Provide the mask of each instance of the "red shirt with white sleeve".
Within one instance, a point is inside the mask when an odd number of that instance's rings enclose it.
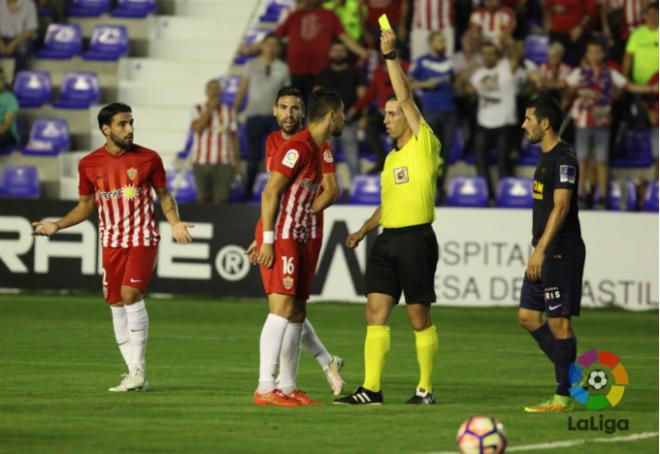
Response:
[[[151,190],[166,187],[166,175],[161,158],[156,152],[135,144],[131,149],[119,155],[112,155],[104,146],[85,156],[79,163],[79,195],[95,195],[96,203],[98,207],[100,240],[103,248],[126,248],[143,246],[150,247],[157,246],[160,238],[154,215],[154,207]]]
[[[193,129],[193,144],[191,149],[193,162],[197,164],[223,164],[234,165],[235,161],[234,138],[237,133],[238,128],[235,116],[233,110],[229,107],[225,105],[219,104],[214,110],[207,123],[202,131],[196,132]],[[206,105],[196,105],[193,111],[193,122],[202,116]]]
[[[413,14],[413,28],[430,31],[441,30],[455,27],[455,0],[415,0]]]
[[[482,36],[487,40],[497,43],[499,43],[500,37],[503,32],[514,28],[516,23],[516,17],[514,11],[507,7],[502,6],[495,11],[490,11],[484,7],[482,7],[472,13],[470,19],[470,23],[479,27]]]

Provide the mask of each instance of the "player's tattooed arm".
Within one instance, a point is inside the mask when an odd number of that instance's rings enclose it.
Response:
[[[529,260],[526,273],[528,278],[533,281],[541,280],[541,271],[544,260],[547,247],[553,240],[563,224],[569,212],[571,199],[573,190],[561,188],[554,190],[553,197],[554,206],[549,216],[543,233],[536,246],[532,255]]]
[[[346,245],[351,248],[355,248],[366,235],[377,228],[380,224],[381,216],[381,207],[379,206],[374,212],[371,217],[367,220],[359,230],[349,235],[346,240]]]
[[[36,229],[33,233],[33,235],[44,236],[50,236],[63,229],[80,223],[90,217],[94,211],[95,207],[95,199],[94,195],[81,195],[78,204],[68,213],[64,217],[57,221],[49,221],[45,220],[31,223]]]
[[[190,228],[194,228],[193,224],[188,223],[181,221],[179,217],[177,204],[175,199],[169,192],[166,187],[155,189],[160,201],[162,212],[172,229],[173,238],[180,244],[187,244],[191,242],[192,238],[188,230]]]

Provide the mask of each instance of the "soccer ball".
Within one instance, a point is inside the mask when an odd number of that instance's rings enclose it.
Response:
[[[501,454],[505,452],[507,443],[502,424],[494,418],[485,416],[476,416],[470,418],[463,422],[458,431],[456,439],[458,447],[461,453],[466,454]]]
[[[606,373],[600,370],[594,370],[590,372],[587,382],[589,386],[595,390],[600,390],[607,386],[608,382],[608,378]]]

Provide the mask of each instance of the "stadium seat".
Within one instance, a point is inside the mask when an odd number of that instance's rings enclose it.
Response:
[[[651,149],[650,136],[650,130],[644,130],[638,131],[630,130],[625,132],[623,139],[620,144],[619,153],[617,157],[611,162],[611,167],[618,168],[647,168],[651,166],[653,161]]]
[[[290,9],[294,4],[294,2],[286,0],[270,0],[266,8],[266,11],[260,17],[260,22],[278,23],[283,13]]]
[[[232,182],[230,187],[229,202],[232,203],[242,203],[245,199],[245,182],[241,179],[235,178]]]
[[[111,4],[111,0],[72,0],[68,12],[70,17],[97,17],[110,10]]]
[[[66,120],[62,119],[37,119],[32,126],[28,142],[21,152],[25,155],[40,156],[54,156],[64,151],[68,151],[70,147],[70,140],[68,124]]]
[[[644,200],[643,210],[647,212],[654,212],[657,214],[659,210],[659,184],[657,180],[652,182],[648,185]]]
[[[541,147],[537,144],[529,144],[529,143],[522,147],[521,152],[517,160],[515,161],[517,165],[524,166],[536,166],[539,157],[541,153]]]
[[[249,158],[249,145],[248,141],[247,132],[246,122],[242,122],[244,123],[239,123],[237,134],[238,132],[239,151],[240,159],[247,161]]]
[[[484,207],[488,206],[488,191],[485,179],[482,177],[453,177],[450,183],[446,201],[446,205],[452,207]]]
[[[38,58],[49,59],[59,59],[64,60],[72,58],[80,52],[82,47],[82,34],[80,26],[76,24],[49,24],[47,31],[43,49],[37,52],[36,55]]]
[[[544,34],[530,34],[525,38],[524,49],[524,58],[530,60],[536,64],[539,65],[547,61],[549,42],[549,36]]]
[[[626,211],[635,211],[638,209],[637,196],[637,189],[635,184],[632,179],[628,179],[626,182],[627,195],[626,196]]]
[[[60,97],[53,103],[53,107],[67,109],[87,109],[92,104],[100,102],[100,88],[98,79],[96,73],[92,72],[73,72],[65,74],[60,91]]]
[[[250,29],[246,34],[243,40],[243,45],[250,45],[255,44],[261,42],[264,38],[269,32],[268,30],[260,29]],[[254,57],[255,54],[250,54],[248,55],[241,55],[235,58],[234,64],[238,65],[242,65],[250,59]]]
[[[94,28],[91,38],[89,49],[83,53],[82,58],[86,60],[117,61],[120,57],[128,55],[129,49],[129,37],[126,27],[122,25],[99,25]]]
[[[380,184],[380,175],[357,175],[353,177],[351,185],[348,202],[351,204],[366,205],[377,205],[381,203],[380,194],[381,189]]]
[[[231,76],[226,79],[222,85],[222,91],[220,99],[221,103],[228,106],[233,106],[237,94],[240,87],[240,77],[236,76]],[[243,109],[246,103],[246,99],[245,98],[239,109],[239,111]]]
[[[622,190],[620,185],[617,180],[613,179],[609,181],[608,188],[607,200],[605,205],[607,210],[616,211],[620,211],[623,209]],[[600,192],[597,187],[594,193],[594,200],[600,200]],[[635,190],[634,185],[633,186],[633,190]],[[628,203],[625,205],[628,206]]]
[[[50,74],[44,71],[32,71],[24,70],[19,72],[16,76],[13,87],[13,91],[21,108],[37,108],[42,106],[50,101],[52,94],[52,86]]]
[[[496,199],[496,206],[503,208],[531,208],[533,205],[533,182],[531,178],[525,178],[507,177],[501,179],[498,184]]]
[[[183,203],[196,202],[196,191],[193,176],[191,171],[175,171],[173,172],[167,172],[166,185],[169,191],[175,198],[177,202]]]
[[[453,164],[457,162],[463,158],[464,150],[464,140],[462,130],[461,128],[456,128],[455,132],[455,136],[453,141],[452,148],[447,155],[445,165],[449,165]]]
[[[117,0],[117,6],[111,13],[112,17],[135,18],[144,18],[155,11],[156,7],[156,0]]]
[[[261,198],[261,194],[267,182],[268,178],[268,173],[263,172],[258,174],[253,185],[252,195],[250,200],[253,202],[260,202]]]
[[[40,188],[37,168],[29,165],[19,166],[10,165],[5,167],[0,178],[0,195],[7,198],[39,198]]]

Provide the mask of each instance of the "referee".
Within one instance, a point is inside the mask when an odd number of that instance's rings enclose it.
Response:
[[[358,231],[348,236],[346,244],[353,249],[368,233],[382,225],[383,233],[379,235],[369,256],[366,275],[367,291],[365,355],[365,382],[352,394],[336,400],[336,404],[382,404],[381,377],[385,358],[390,346],[390,329],[387,323],[394,305],[398,303],[402,292],[405,296],[408,315],[415,333],[417,355],[420,371],[419,383],[413,395],[407,402],[413,404],[434,404],[436,399],[432,391],[432,374],[438,347],[436,328],[431,321],[430,304],[436,301],[434,283],[438,257],[438,245],[431,225],[434,220],[436,188],[439,168],[442,162],[440,156],[440,143],[416,106],[395,51],[396,37],[393,31],[383,29],[381,35],[381,48],[395,95],[386,105],[384,123],[388,134],[395,143],[395,148],[388,154],[381,176],[381,204]]]

